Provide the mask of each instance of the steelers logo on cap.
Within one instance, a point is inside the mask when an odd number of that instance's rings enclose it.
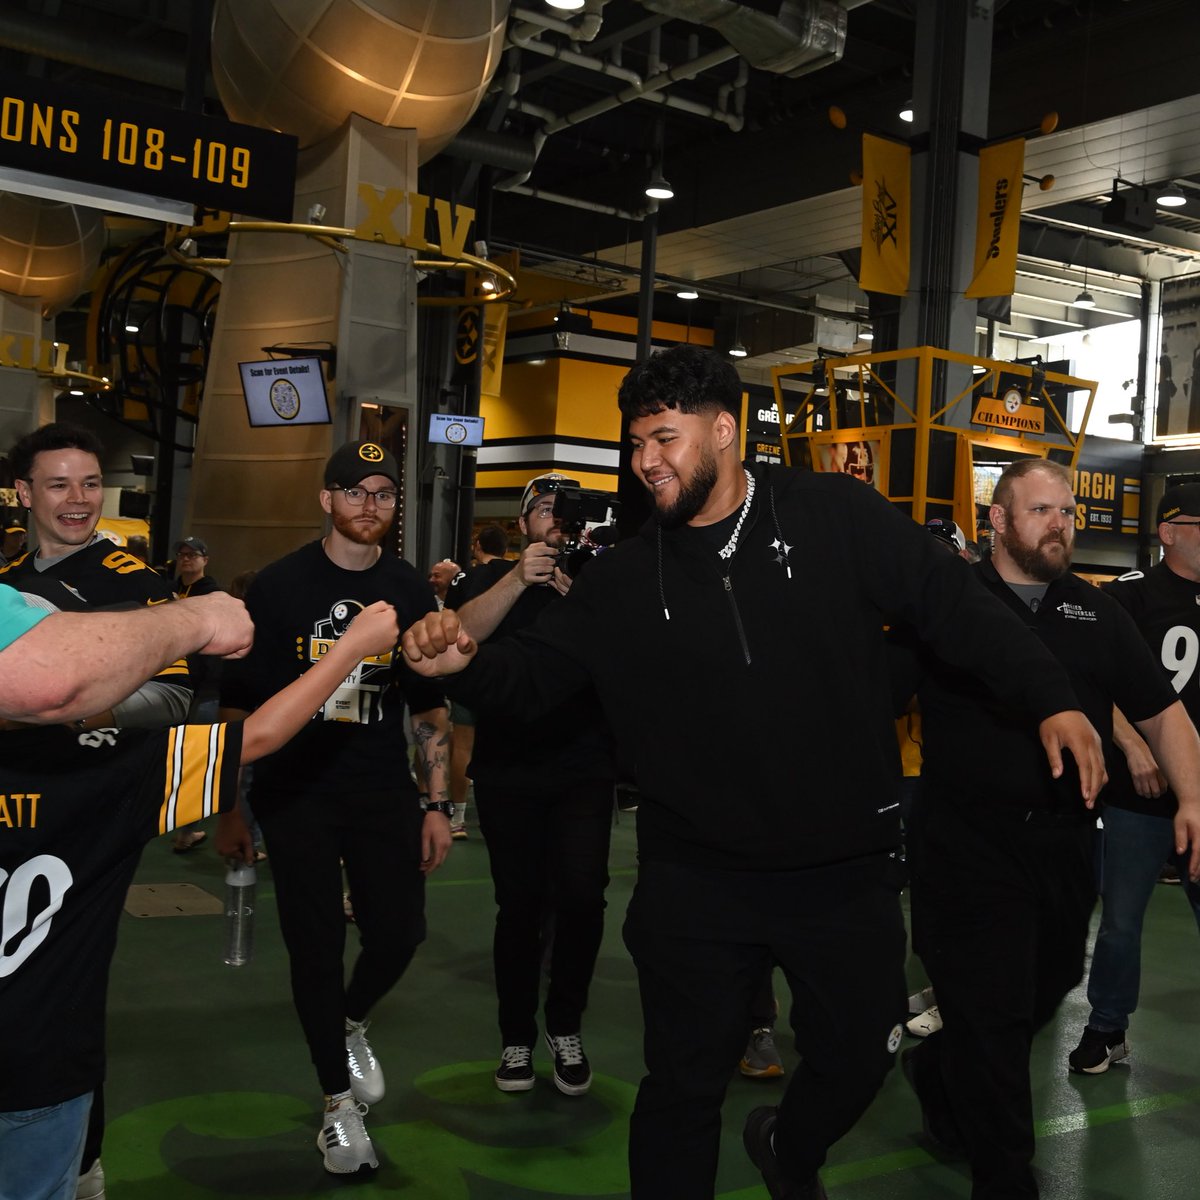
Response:
[[[382,461],[384,456],[384,452],[381,447],[373,443],[365,443],[359,449],[359,456],[364,460],[370,462],[377,463]]]

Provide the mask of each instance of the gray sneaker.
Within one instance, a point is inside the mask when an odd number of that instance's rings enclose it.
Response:
[[[366,1036],[369,1022],[354,1022],[348,1019],[345,1023],[345,1039],[350,1086],[355,1100],[365,1104],[377,1104],[385,1094],[384,1076],[380,1065]]]
[[[741,1074],[747,1077],[763,1079],[780,1077],[785,1073],[781,1057],[775,1045],[773,1027],[765,1026],[753,1030],[739,1067]]]
[[[355,1174],[364,1166],[374,1169],[378,1167],[378,1161],[370,1138],[365,1129],[363,1117],[368,1110],[367,1105],[356,1102],[352,1095],[344,1095],[324,1109],[322,1128],[317,1136],[317,1145],[323,1154],[325,1171],[336,1174]]]

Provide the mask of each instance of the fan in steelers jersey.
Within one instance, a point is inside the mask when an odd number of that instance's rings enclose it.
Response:
[[[0,762],[0,1164],[0,1192],[5,1196],[64,1195],[60,1185],[78,1175],[89,1116],[100,1112],[100,1090],[105,1071],[104,1031],[107,982],[124,900],[145,843],[178,827],[237,805],[239,767],[276,751],[302,727],[360,660],[391,649],[399,633],[394,609],[385,603],[371,604],[313,668],[264,703],[243,722],[175,726],[158,730],[99,729],[81,733],[61,724],[36,727],[8,736]]]
[[[1173,869],[1164,879],[1181,884],[1180,891],[1200,925],[1200,885],[1188,878],[1186,856],[1177,853],[1174,826],[1179,804],[1159,770],[1156,759],[1136,729],[1118,711],[1114,713],[1114,741],[1119,749],[1110,768],[1110,781],[1101,794],[1103,820],[1100,879],[1102,916],[1089,974],[1087,996],[1091,1010],[1079,1044],[1068,1056],[1069,1068],[1076,1074],[1099,1074],[1130,1053],[1127,1033],[1140,991],[1141,932],[1145,913],[1164,866]],[[1195,725],[1200,727],[1200,484],[1190,483],[1167,487],[1157,507],[1157,530],[1164,558],[1150,570],[1130,572],[1103,586],[1129,613]]]
[[[96,532],[103,502],[102,445],[89,430],[64,423],[51,423],[18,440],[9,455],[19,502],[28,509],[36,546],[0,570],[0,580],[21,591],[47,598],[61,608],[64,585],[81,608],[106,609],[134,608],[174,599],[170,585],[142,562]],[[184,720],[193,695],[187,660],[178,660],[109,711],[92,715],[76,723],[81,730],[111,727],[158,728]]]

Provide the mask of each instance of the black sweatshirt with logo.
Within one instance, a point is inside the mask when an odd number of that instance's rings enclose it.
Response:
[[[756,493],[732,559],[723,562],[703,529],[661,530],[655,523],[593,560],[562,603],[552,606],[534,626],[501,645],[484,645],[463,674],[444,680],[448,691],[470,704],[554,705],[591,679],[616,737],[621,765],[633,771],[641,796],[638,821],[640,857],[735,869],[789,871],[891,851],[899,842],[897,783],[900,772],[883,635],[885,623],[904,621],[945,660],[976,676],[1035,720],[1079,705],[1064,671],[1012,611],[988,594],[967,567],[869,486],[847,477],[755,464]]]

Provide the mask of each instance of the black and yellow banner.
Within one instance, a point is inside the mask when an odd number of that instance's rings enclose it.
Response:
[[[982,148],[979,157],[977,216],[973,278],[965,293],[967,299],[1010,295],[1014,292],[1023,178],[1024,138],[1015,139]]]
[[[911,188],[911,152],[908,146],[869,134],[863,134],[863,160],[862,251],[859,284],[863,290],[894,295],[906,295],[908,288],[910,266]]]

